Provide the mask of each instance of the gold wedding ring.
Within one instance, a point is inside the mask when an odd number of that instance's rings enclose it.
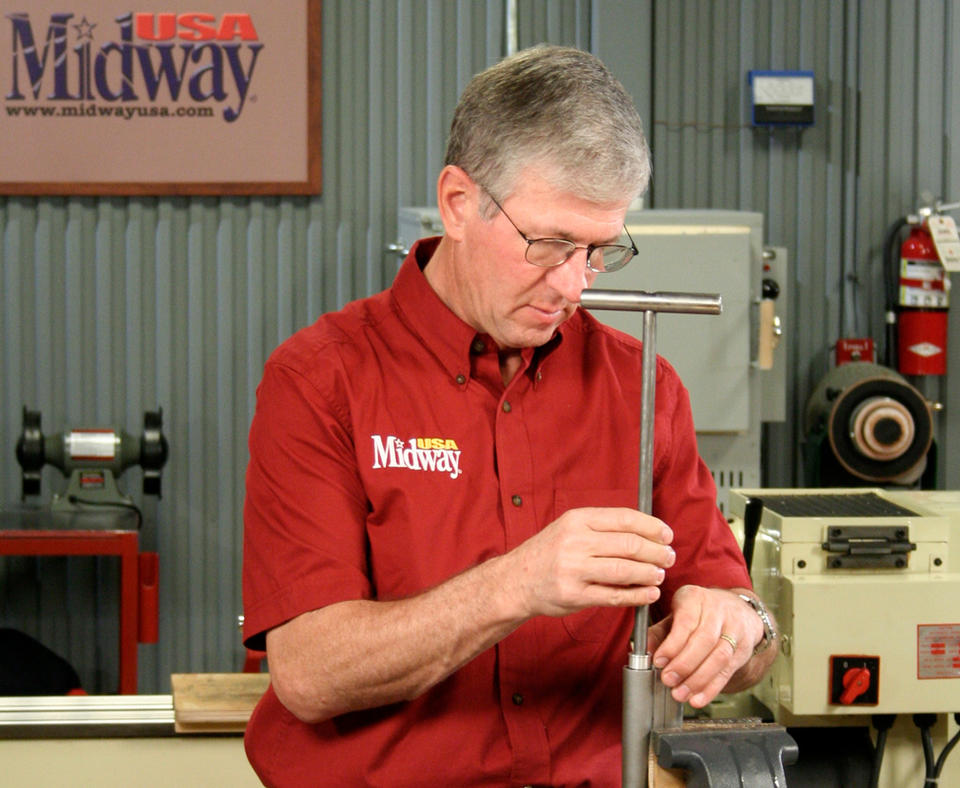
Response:
[[[738,644],[737,640],[731,635],[724,633],[720,635],[720,639],[725,641],[729,643],[732,648],[734,652],[736,652]]]

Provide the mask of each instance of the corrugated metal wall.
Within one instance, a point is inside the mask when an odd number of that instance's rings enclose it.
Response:
[[[143,547],[161,552],[161,643],[141,648],[140,691],[168,691],[170,672],[237,670],[243,657],[234,620],[240,609],[241,513],[248,424],[263,361],[276,344],[323,312],[389,284],[398,260],[385,249],[395,238],[398,207],[431,204],[449,117],[460,90],[471,74],[502,56],[507,48],[506,0],[323,1],[323,196],[318,198],[0,199],[0,502],[17,502],[21,476],[13,456],[24,404],[42,411],[45,432],[112,422],[139,436],[144,410],[162,406],[172,454],[163,475],[164,499],[146,507]],[[652,207],[715,207],[762,211],[767,217],[767,242],[789,248],[793,269],[791,314],[807,316],[788,335],[794,415],[827,365],[829,347],[839,333],[881,333],[880,249],[887,225],[913,208],[923,188],[946,198],[960,198],[951,130],[960,126],[955,49],[960,43],[960,15],[955,1],[873,2],[706,0],[519,0],[516,19],[519,46],[544,41],[576,45],[599,53],[635,95],[651,136],[655,162]],[[116,682],[110,567],[82,564],[85,559],[19,559],[0,564],[0,623],[29,630],[76,663],[90,689],[111,692]],[[803,68],[816,72],[817,123],[807,131],[759,132],[747,127],[746,72],[752,68]],[[768,430],[775,446],[766,474],[773,483],[795,482],[798,432],[793,423]],[[139,502],[139,475],[130,471],[121,483]],[[960,470],[946,467],[947,483],[960,487]],[[50,469],[43,476],[46,496],[58,483]],[[951,391],[947,382],[930,393],[945,400]]]
[[[773,2],[758,0],[655,2],[652,17],[652,146],[656,165],[650,205],[660,208],[736,208],[765,214],[767,243],[788,248],[792,270],[790,314],[799,318],[788,330],[790,421],[766,430],[771,450],[765,468],[768,484],[799,484],[801,425],[805,398],[832,364],[832,344],[841,336],[883,336],[884,291],[881,271],[882,249],[887,230],[897,218],[915,211],[924,192],[949,200],[960,199],[960,163],[951,140],[960,120],[960,64],[953,53],[960,44],[960,5],[954,1]],[[816,123],[806,130],[756,130],[750,126],[746,74],[753,69],[811,70],[815,73]],[[960,467],[948,461],[960,452],[960,423],[948,408],[939,416],[940,480],[949,487],[960,487]],[[958,386],[950,381],[915,381],[929,398],[947,404]]]

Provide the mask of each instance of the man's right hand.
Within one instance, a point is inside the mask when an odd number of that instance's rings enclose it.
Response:
[[[537,615],[564,616],[592,606],[639,606],[651,604],[658,599],[665,572],[676,560],[671,544],[673,531],[659,519],[628,508],[582,508],[570,510],[502,558],[515,563],[521,600],[528,618]]]
[[[624,507],[572,509],[512,551],[489,560],[415,596],[392,601],[348,600],[305,613],[266,633],[273,688],[281,702],[302,721],[314,723],[347,712],[415,698],[536,615],[563,616],[593,606],[639,606],[657,601],[665,570],[673,564],[672,531],[658,519]]]

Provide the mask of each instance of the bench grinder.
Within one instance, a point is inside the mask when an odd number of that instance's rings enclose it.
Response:
[[[69,480],[64,495],[54,495],[51,504],[52,511],[75,512],[98,506],[134,507],[133,501],[119,490],[116,480],[128,468],[138,465],[143,469],[143,494],[161,496],[161,470],[168,457],[168,443],[162,432],[162,409],[145,412],[143,436],[137,438],[115,427],[99,428],[79,428],[44,437],[41,430],[41,413],[23,408],[23,432],[16,446],[16,457],[22,469],[22,497],[40,495],[41,472],[44,465],[49,464],[59,469]]]

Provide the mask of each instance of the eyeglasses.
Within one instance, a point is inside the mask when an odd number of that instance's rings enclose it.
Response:
[[[587,266],[592,272],[609,273],[622,268],[639,252],[625,225],[624,230],[632,245],[610,244],[579,246],[569,240],[560,238],[528,238],[518,227],[496,199],[487,192],[491,199],[517,231],[526,243],[525,258],[527,262],[539,267],[554,267],[564,264],[579,249],[586,249]]]

